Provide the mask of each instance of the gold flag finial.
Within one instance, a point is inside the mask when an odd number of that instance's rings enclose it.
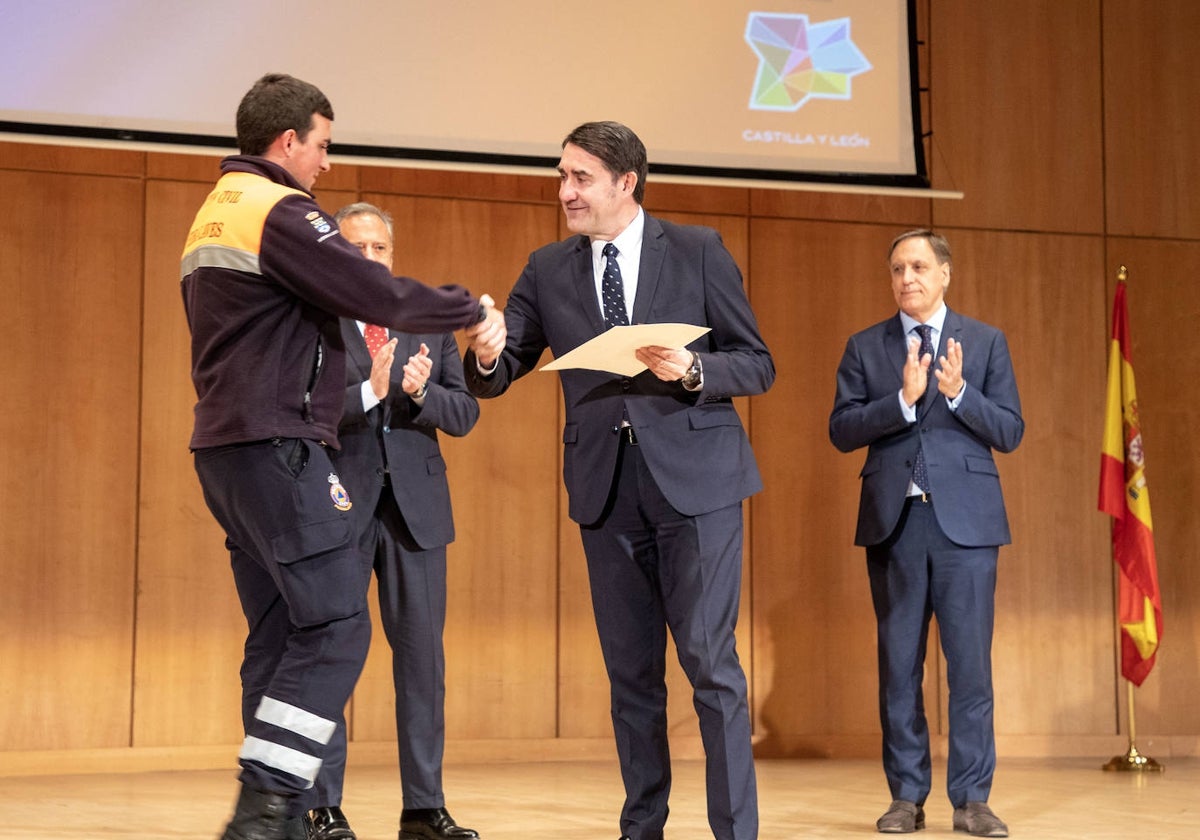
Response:
[[[1128,278],[1128,271],[1125,265],[1120,265],[1118,271],[1117,278],[1119,283],[1125,283]]]

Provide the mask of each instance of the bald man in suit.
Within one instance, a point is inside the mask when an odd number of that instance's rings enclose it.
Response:
[[[457,825],[445,807],[442,774],[445,729],[443,628],[447,609],[446,548],[455,535],[445,461],[440,450],[439,432],[460,437],[471,431],[479,416],[479,404],[465,387],[458,347],[452,334],[391,332],[351,319],[340,320],[347,358],[344,413],[338,431],[342,450],[333,458],[341,478],[355,492],[351,516],[366,559],[373,564],[378,583],[381,620],[392,654],[402,798],[399,840],[474,840],[476,831]],[[345,722],[331,743],[331,753],[308,796],[308,840],[354,840],[355,835],[340,808],[345,766]],[[366,202],[342,207],[334,216],[343,237],[368,258],[392,268],[395,235],[390,214]]]

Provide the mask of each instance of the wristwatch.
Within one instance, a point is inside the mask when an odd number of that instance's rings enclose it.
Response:
[[[681,382],[684,388],[690,390],[694,390],[700,385],[702,377],[702,368],[700,358],[696,352],[692,351],[692,362],[685,375],[681,378]]]

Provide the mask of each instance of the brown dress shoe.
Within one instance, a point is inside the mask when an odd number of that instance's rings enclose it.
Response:
[[[877,821],[876,826],[879,833],[911,833],[917,830],[925,828],[925,817],[922,805],[913,802],[904,800],[894,800],[884,814]]]
[[[480,836],[472,829],[458,826],[446,809],[443,807],[434,809],[404,809],[401,814],[400,823],[399,840],[474,840]]]
[[[953,827],[955,831],[964,831],[974,836],[1003,838],[1008,836],[1008,827],[991,810],[986,802],[967,802],[964,806],[955,808],[953,815]]]

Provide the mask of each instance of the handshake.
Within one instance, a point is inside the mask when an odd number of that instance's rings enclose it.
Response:
[[[507,332],[503,311],[496,308],[494,301],[490,295],[484,294],[479,298],[484,311],[484,317],[475,324],[465,329],[465,335],[468,341],[469,349],[473,351],[480,364],[486,368],[491,366],[503,350],[506,342]]]

